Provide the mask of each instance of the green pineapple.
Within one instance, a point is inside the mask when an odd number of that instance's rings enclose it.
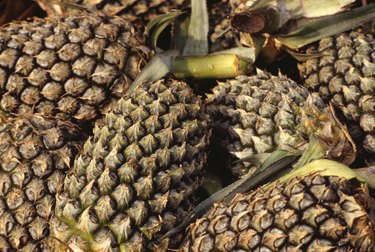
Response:
[[[36,113],[81,123],[90,122],[101,117],[116,100],[123,96],[148,58],[149,50],[143,46],[143,37],[135,32],[133,26],[128,22],[117,16],[111,17],[98,14],[82,14],[78,16],[56,16],[43,19],[36,18],[29,22],[14,22],[0,28],[0,109],[8,114],[22,115]]]
[[[62,188],[64,178],[72,164],[76,154],[84,139],[81,130],[70,123],[52,119],[47,119],[39,115],[35,115],[25,118],[11,118],[1,123],[0,132],[0,251],[50,251],[49,245],[51,244],[49,224],[54,212],[55,196]]]
[[[235,177],[240,177],[246,174],[254,172],[267,154],[279,148],[291,147],[300,150],[304,149],[310,137],[316,135],[326,143],[330,158],[342,161],[349,164],[354,160],[353,145],[344,128],[335,118],[331,111],[317,95],[309,93],[307,89],[298,85],[293,81],[282,75],[275,76],[257,69],[257,74],[252,76],[239,76],[223,83],[219,82],[213,90],[213,94],[209,94],[206,101],[207,109],[212,121],[215,138],[213,140],[229,157],[222,156],[222,162],[225,167],[229,168]]]
[[[342,175],[343,171],[349,168],[339,163],[328,160],[317,160],[299,169],[298,175],[289,174],[277,181],[263,186],[256,190],[245,194],[238,194],[229,202],[217,202],[205,216],[197,220],[189,226],[188,234],[179,251],[203,252],[210,251],[347,251],[375,251],[375,221],[369,214],[373,207],[367,186],[361,180],[354,182],[352,178]],[[335,171],[329,175],[330,169]]]
[[[151,248],[156,251],[165,251],[170,244],[167,239],[155,245],[154,239],[174,227],[186,214],[188,199],[201,184],[203,171],[206,160],[210,131],[208,125],[208,119],[200,100],[185,83],[171,79],[145,83],[136,88],[132,93],[119,100],[115,109],[106,115],[103,125],[94,129],[94,136],[85,143],[82,153],[76,158],[72,173],[65,179],[63,192],[57,196],[56,221],[54,225],[54,234],[58,239],[77,246],[85,251],[143,251]]]

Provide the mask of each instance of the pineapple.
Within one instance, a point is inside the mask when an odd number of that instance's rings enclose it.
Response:
[[[48,119],[36,114],[30,117],[18,118],[11,118],[2,123],[0,127],[0,232],[0,251],[50,251],[49,226],[50,220],[54,212],[55,196],[62,188],[65,175],[72,164],[80,146],[83,142],[83,135],[77,127],[69,123],[58,120]]]
[[[189,2],[188,0],[98,0],[94,1],[90,0],[58,0],[58,6],[56,6],[56,2],[51,2],[52,5],[47,5],[49,0],[44,0],[44,6],[53,13],[57,13],[61,14],[66,12],[75,13],[79,12],[83,8],[91,12],[95,12],[100,11],[110,16],[117,15],[132,23],[139,31],[143,31],[147,23],[158,15],[167,13],[175,9],[180,9],[186,6]]]
[[[189,0],[145,0],[138,1],[132,0],[100,0],[96,1],[86,0],[69,0],[60,3],[57,10],[56,7],[52,13],[63,13],[67,12],[74,13],[80,11],[82,6],[86,10],[91,11],[101,11],[111,16],[114,15],[118,15],[131,22],[140,31],[144,31],[146,24],[158,15],[164,14],[174,10],[184,10],[188,9],[190,2]],[[212,0],[206,2],[209,6],[210,29],[209,34],[210,34],[211,52],[214,52],[234,47],[238,38],[238,34],[233,30],[231,28],[228,17],[229,17],[231,10],[229,0]],[[65,3],[78,4],[69,6]],[[45,0],[44,7],[49,0]],[[63,9],[59,10],[61,6]]]
[[[85,143],[83,150],[75,161],[72,171],[65,179],[63,192],[57,196],[56,216],[57,220],[53,226],[54,236],[85,251],[143,251],[151,248],[157,251],[165,251],[170,241],[164,240],[159,244],[152,242],[155,238],[172,228],[181,220],[189,209],[186,201],[196,190],[201,185],[203,169],[206,161],[208,143],[210,135],[207,116],[199,98],[193,94],[191,88],[183,82],[171,79],[143,83],[128,95],[118,101],[116,109],[106,115],[103,125],[94,129],[94,136]]]
[[[331,153],[331,158],[340,160],[350,164],[353,160],[353,148],[351,144],[351,139],[347,138],[345,130],[339,122],[335,119],[330,110],[317,95],[309,93],[307,89],[299,86],[293,81],[281,75],[275,76],[258,69],[256,75],[250,76],[239,76],[223,83],[219,82],[213,90],[213,94],[207,94],[207,109],[212,121],[216,144],[230,157],[222,155],[224,168],[229,167],[236,178],[255,171],[261,162],[255,162],[254,158],[242,160],[247,157],[263,155],[285,146],[289,146],[298,149],[303,149],[311,136],[316,135],[326,143]]]
[[[335,108],[342,112],[348,123],[353,124],[362,130],[362,137],[359,137],[359,141],[358,145],[362,145],[368,154],[369,158],[369,163],[375,164],[375,56],[375,41],[372,36],[364,33],[360,30],[357,30],[322,39],[318,44],[313,44],[306,49],[306,54],[319,54],[319,57],[312,57],[306,61],[299,64],[299,71],[304,81],[304,85],[311,90],[319,92],[319,95],[327,102],[331,102]]]
[[[267,3],[260,1],[238,0],[231,0],[234,10],[237,14],[233,16],[232,25],[242,31],[248,30],[254,33],[262,31],[263,35],[253,34],[253,37],[265,36],[267,43],[263,47],[260,58],[267,63],[276,59],[279,52],[284,49],[296,57],[304,61],[298,66],[302,81],[309,90],[318,93],[326,103],[330,102],[351,128],[350,132],[360,148],[364,149],[369,164],[375,164],[375,93],[374,80],[375,74],[374,51],[375,45],[373,37],[362,30],[345,31],[361,25],[366,27],[374,19],[374,4],[366,7],[350,9],[365,2],[349,0],[323,2],[318,6],[312,2],[304,4],[300,1],[283,1]],[[259,21],[259,29],[254,29],[250,24],[255,23]],[[321,19],[308,20],[302,19],[316,17],[327,16]],[[293,52],[306,46],[303,51]],[[301,56],[301,52],[306,53],[305,57]],[[255,7],[251,6],[255,1]],[[266,6],[263,10],[260,6]]]
[[[109,17],[97,14],[82,14],[78,16],[52,17],[44,19],[35,19],[29,22],[14,22],[0,28],[0,109],[10,114],[20,115],[38,113],[48,116],[55,116],[64,120],[71,120],[78,123],[90,122],[100,117],[114,101],[123,96],[131,82],[135,79],[148,56],[149,50],[142,45],[143,39],[141,35],[137,34],[131,24],[119,17]]]
[[[318,160],[298,169],[303,171],[297,176],[287,175],[275,183],[267,184],[252,192],[244,194],[237,194],[229,203],[221,202],[216,203],[207,214],[190,225],[187,237],[181,247],[180,251],[202,252],[207,251],[355,251],[375,251],[375,224],[368,214],[373,207],[369,207],[371,200],[366,185],[359,183],[359,185],[340,175],[324,174],[325,170],[331,167],[341,171],[348,168],[341,164],[328,160]],[[319,171],[310,172],[312,167],[318,167]]]

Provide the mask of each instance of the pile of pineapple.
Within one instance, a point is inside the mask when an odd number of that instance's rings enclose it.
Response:
[[[0,251],[96,251],[197,251],[375,251],[375,201],[372,197],[375,187],[375,44],[374,37],[375,5],[372,1],[222,0],[37,0],[48,17],[34,17],[25,21],[13,21],[0,26]]]

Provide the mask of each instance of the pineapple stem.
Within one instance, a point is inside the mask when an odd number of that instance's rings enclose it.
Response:
[[[255,59],[251,57],[243,57],[233,53],[223,54],[214,54],[203,56],[174,56],[171,51],[169,55],[165,51],[164,53],[155,55],[132,83],[127,92],[130,93],[140,84],[147,81],[154,81],[162,78],[171,71],[177,78],[184,78],[193,77],[202,79],[207,78],[212,78],[216,79],[225,78],[229,78],[248,73],[252,70],[253,63]]]
[[[171,71],[175,76],[179,78],[183,78],[192,77],[200,79],[211,78],[217,79],[224,78],[230,78],[239,75],[249,73],[252,69],[253,65],[253,61],[235,54],[214,54],[216,55],[198,56],[192,56],[182,57],[178,56],[173,58],[171,67]]]

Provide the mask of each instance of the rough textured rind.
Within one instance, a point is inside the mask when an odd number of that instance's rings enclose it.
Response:
[[[375,155],[375,41],[373,37],[358,30],[323,39],[317,44],[313,45],[306,49],[306,54],[312,54],[321,53],[322,56],[312,58],[303,63],[299,64],[299,68],[301,76],[304,80],[304,85],[311,90],[319,92],[320,96],[326,101],[332,102],[333,106],[342,112],[349,123],[357,125],[362,129],[362,137],[359,137],[358,145],[363,145],[370,157]],[[371,161],[375,163],[375,158]]]
[[[84,0],[69,0],[65,2],[68,2],[78,4],[85,7],[88,11],[100,11],[110,16],[117,15],[131,22],[139,31],[144,31],[146,24],[151,20],[157,16],[163,14],[170,12],[172,10],[183,9],[181,8],[185,6],[190,2],[187,0],[100,0],[96,1]],[[75,12],[78,10],[73,8],[68,8],[67,11],[70,12]]]
[[[106,111],[110,103],[124,95],[129,85],[139,72],[147,59],[148,51],[143,45],[143,38],[135,32],[131,24],[119,17],[109,17],[97,14],[81,14],[77,16],[67,16],[63,17],[55,16],[44,19],[35,19],[29,22],[14,22],[0,28],[0,109],[8,113],[22,115],[36,112],[46,115],[79,122],[91,121],[100,117],[102,112]]]
[[[116,108],[105,117],[103,126],[94,128],[94,136],[85,143],[82,153],[75,161],[73,172],[65,179],[64,192],[58,195],[56,215],[59,221],[54,227],[56,237],[69,243],[73,243],[86,251],[99,251],[107,249],[130,251],[142,251],[154,245],[153,251],[165,251],[168,246],[168,240],[158,245],[153,244],[153,239],[169,230],[178,223],[186,213],[186,201],[196,190],[200,186],[207,153],[208,142],[210,135],[207,116],[199,98],[194,95],[190,87],[183,82],[172,80],[161,80],[143,84],[133,92],[119,101]]]
[[[369,198],[368,192],[364,187],[356,188],[347,180],[336,176],[324,177],[318,174],[311,174],[301,178],[295,178],[284,184],[279,183],[270,187],[265,186],[253,192],[242,195],[238,194],[230,203],[226,204],[222,202],[217,203],[204,218],[199,219],[189,227],[188,235],[179,251],[203,252],[214,251],[311,251],[364,251],[369,252],[374,250],[374,242],[375,232],[374,225],[367,212],[367,206]]]
[[[256,154],[270,153],[279,147],[290,146],[301,150],[312,135],[316,135],[336,148],[332,153],[333,158],[341,159],[353,154],[343,131],[333,117],[329,109],[318,96],[309,93],[307,89],[299,86],[293,81],[281,75],[277,76],[258,70],[256,75],[250,76],[239,76],[235,79],[229,80],[224,83],[219,83],[213,90],[213,94],[207,95],[207,109],[212,121],[216,144],[222,147],[231,157],[222,157],[222,163],[229,167],[236,178],[253,171],[259,164],[252,159],[234,163],[234,161]]]
[[[83,143],[83,135],[79,129],[69,123],[56,120],[47,119],[39,115],[34,115],[29,118],[10,119],[2,123],[0,127],[0,250],[5,252],[16,251],[50,251],[48,247],[50,243],[49,236],[50,232],[49,228],[50,220],[54,213],[55,201],[55,194],[61,191],[64,178],[78,152],[79,145]]]
[[[85,7],[89,11],[101,11],[109,15],[117,15],[131,22],[139,30],[144,32],[146,24],[158,15],[164,14],[174,10],[181,10],[186,11],[190,5],[190,1],[186,0],[103,0],[95,1],[79,0],[69,0],[68,2],[75,3]],[[230,14],[231,10],[231,6],[228,0],[213,0],[208,2],[210,32],[210,51],[214,52],[234,47],[239,36],[237,32],[232,29],[227,18]],[[80,9],[67,8],[66,11],[75,13]]]

